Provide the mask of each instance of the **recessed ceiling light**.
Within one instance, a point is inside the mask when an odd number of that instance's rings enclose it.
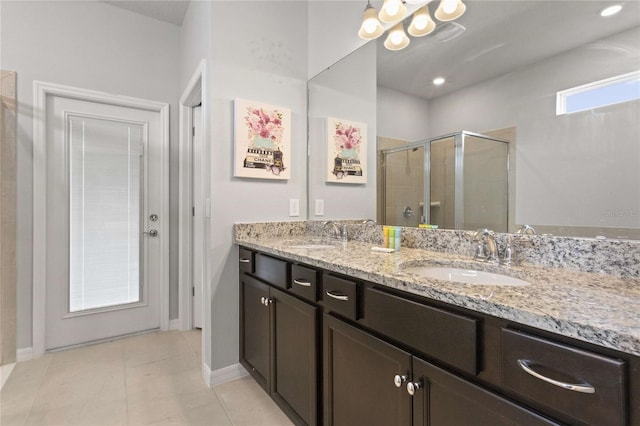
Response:
[[[621,11],[622,7],[622,5],[617,4],[619,5],[614,5],[607,7],[600,12],[600,16],[604,17],[608,17],[616,14]]]
[[[433,84],[438,86],[444,84],[445,82],[445,78],[441,77],[438,77],[433,80]]]

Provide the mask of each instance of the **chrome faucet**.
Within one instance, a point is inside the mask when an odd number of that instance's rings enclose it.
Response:
[[[499,263],[498,248],[495,238],[494,233],[486,228],[483,229],[478,229],[474,234],[472,238],[473,243],[476,245],[475,249],[474,260],[477,260],[492,263]]]
[[[536,235],[536,232],[534,228],[528,225],[520,226],[515,235],[511,235],[505,249],[502,261],[503,264],[509,266],[513,265],[518,267],[522,261],[521,256],[523,248],[531,247],[534,243],[527,236]]]
[[[323,224],[323,230],[328,232],[329,233],[329,237],[335,239],[340,239],[341,237],[341,231],[337,223],[333,221],[325,221]]]

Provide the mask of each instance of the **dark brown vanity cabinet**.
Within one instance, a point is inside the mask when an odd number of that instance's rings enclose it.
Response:
[[[256,265],[255,274],[272,280],[285,278],[276,284],[270,281],[266,283],[246,273],[240,272],[240,360],[242,364],[288,416],[298,425],[317,425],[319,399],[318,392],[319,310],[317,306],[303,301],[274,286],[286,289],[288,284],[286,280],[288,264],[281,260],[256,254]]]
[[[241,362],[296,424],[413,426],[500,425],[547,425],[551,424],[640,426],[640,358],[448,304],[380,285],[241,249],[240,274],[241,300]]]
[[[324,377],[325,425],[361,425],[400,426],[407,425],[442,426],[465,425],[489,426],[512,425],[549,425],[558,424],[538,414],[420,359],[401,349],[331,316],[324,315]]]
[[[411,398],[406,392],[402,378],[408,378],[411,373],[411,355],[332,316],[325,314],[323,318],[324,366],[324,424],[340,426],[363,425],[372,425],[390,426],[397,425],[411,425]],[[398,387],[393,383],[397,375]]]
[[[240,360],[242,364],[254,378],[268,392],[270,388],[271,352],[271,313],[269,307],[265,305],[265,300],[270,298],[270,287],[262,282],[250,276],[240,273]]]

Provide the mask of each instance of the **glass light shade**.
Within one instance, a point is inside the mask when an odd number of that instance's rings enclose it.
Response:
[[[439,5],[434,15],[438,20],[443,22],[450,21],[454,20],[460,17],[466,10],[466,5],[460,0],[441,0]]]
[[[387,37],[384,43],[385,48],[392,51],[399,50],[403,49],[409,45],[410,40],[404,31],[402,21],[394,26],[390,29]]]
[[[383,5],[378,16],[380,21],[386,23],[392,23],[397,22],[401,20],[405,17],[407,13],[407,9],[401,0],[385,0]]]
[[[428,6],[425,6],[417,10],[414,14],[410,25],[408,28],[408,33],[415,37],[419,37],[427,35],[432,32],[436,27],[435,23],[430,16]]]
[[[378,37],[383,34],[384,30],[377,17],[377,12],[375,8],[368,4],[363,13],[362,24],[358,33],[359,37],[363,39],[368,40],[374,39]]]

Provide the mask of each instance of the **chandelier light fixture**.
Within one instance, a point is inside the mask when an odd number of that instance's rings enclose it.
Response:
[[[411,23],[408,29],[409,34],[415,37],[421,37],[429,34],[435,30],[436,25],[431,17],[429,12],[428,5],[425,5],[414,13]]]
[[[417,4],[423,3],[425,0],[384,0],[379,14],[369,1],[363,12],[362,23],[358,34],[360,38],[367,40],[375,39],[381,36],[385,30],[381,23],[389,24],[389,30],[383,46],[390,50],[401,50],[409,45],[410,40],[405,32],[403,22],[407,15],[407,9],[404,3]],[[436,23],[431,17],[428,3],[414,11],[407,33],[414,37],[426,36],[434,31],[436,27]],[[466,11],[466,5],[460,0],[441,0],[434,14],[436,19],[442,22],[452,21],[460,17]]]
[[[363,13],[362,24],[358,33],[359,37],[363,39],[368,40],[374,39],[380,36],[384,31],[383,27],[378,19],[378,14],[376,10],[369,1]]]
[[[409,45],[410,41],[404,30],[403,23],[399,22],[390,29],[387,37],[384,43],[385,48],[389,50],[401,50]]]
[[[402,0],[384,0],[382,7],[378,16],[380,21],[384,23],[394,23],[399,21],[405,18],[407,13],[407,9]]]
[[[445,22],[454,20],[458,18],[465,12],[466,8],[465,4],[460,0],[440,0],[440,3],[435,13],[435,17],[440,21]]]

